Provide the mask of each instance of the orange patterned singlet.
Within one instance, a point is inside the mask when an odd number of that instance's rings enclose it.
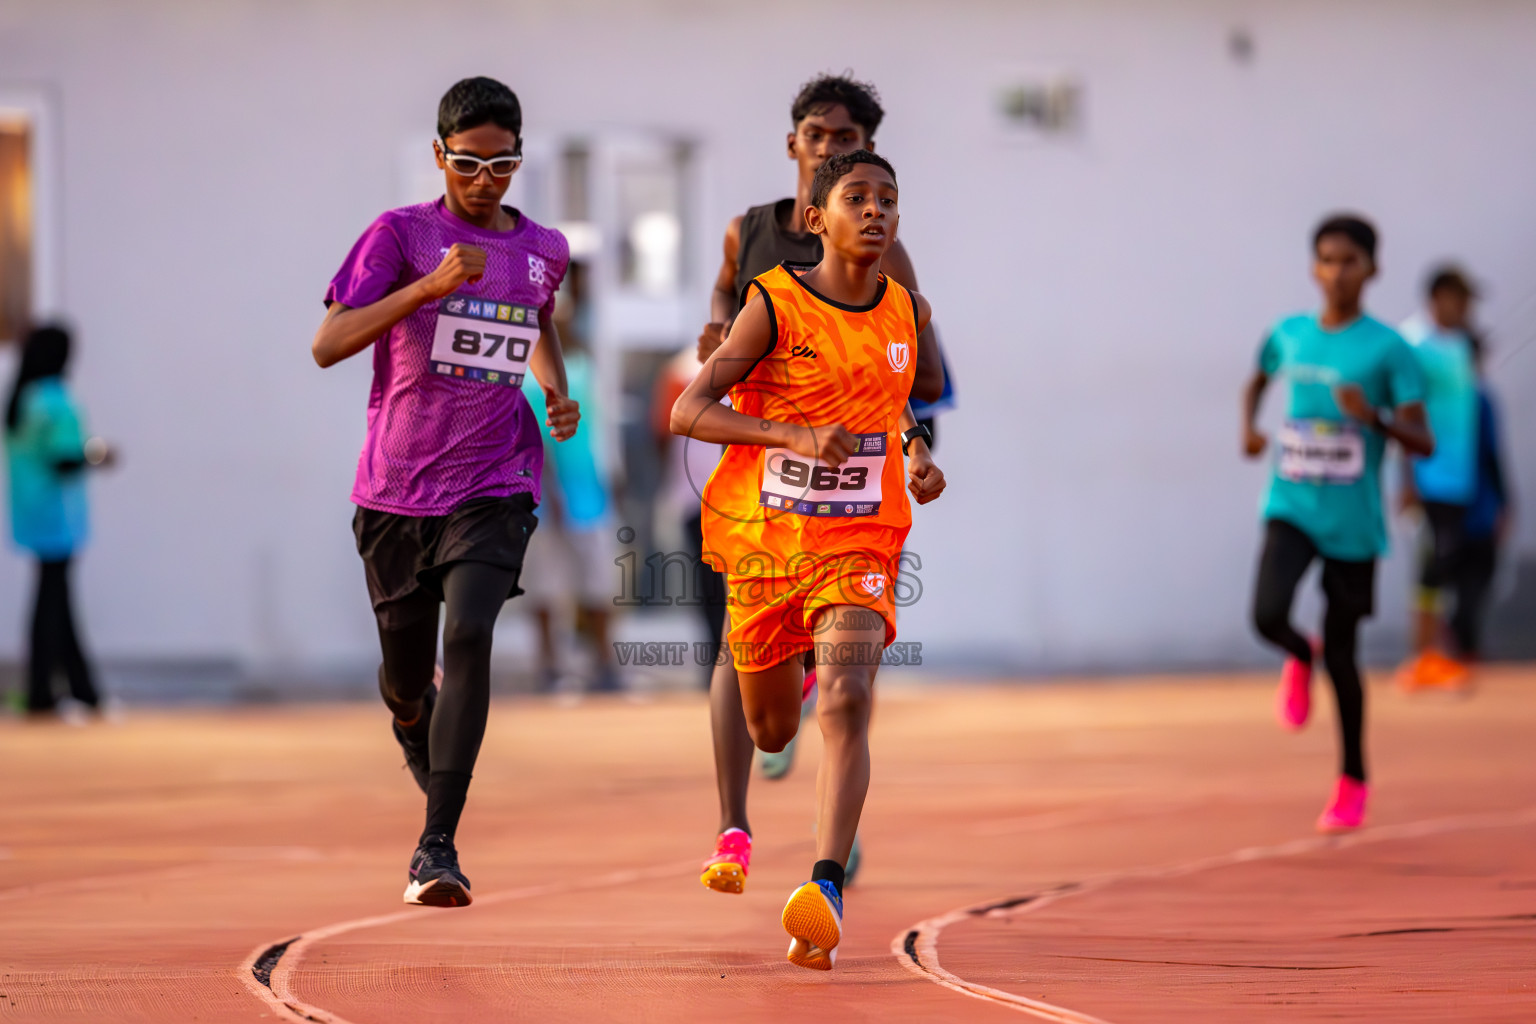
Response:
[[[705,560],[732,577],[733,640],[749,615],[740,605],[740,578],[782,580],[801,591],[801,605],[813,577],[824,580],[853,573],[862,591],[888,605],[895,564],[911,523],[898,421],[916,377],[916,306],[912,293],[882,274],[873,303],[866,307],[851,307],[819,295],[800,279],[807,266],[784,264],[756,278],[752,284],[766,302],[775,343],[729,392],[734,409],[748,416],[820,427],[837,422],[860,439],[859,449],[843,466],[832,468],[783,448],[730,444],[702,492]],[[894,607],[889,608],[887,642],[894,637]],[[736,373],[731,367],[717,366],[717,372]]]

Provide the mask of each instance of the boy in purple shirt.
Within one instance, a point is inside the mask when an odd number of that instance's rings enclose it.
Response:
[[[327,313],[312,343],[313,356],[325,368],[372,347],[374,367],[367,432],[353,488],[354,526],[381,641],[380,688],[411,772],[427,797],[426,824],[410,865],[405,903],[459,907],[471,903],[470,884],[459,868],[454,838],[488,717],[491,632],[504,600],[517,595],[526,544],[535,525],[543,454],[539,428],[520,387],[530,369],[546,395],[546,423],[554,440],[572,437],[581,414],[569,391],[553,314],[554,296],[569,263],[566,238],[500,203],[521,160],[521,109],[515,94],[500,82],[482,77],[458,81],[441,100],[434,151],[447,188],[439,200],[381,214],[354,246],[326,292]],[[435,684],[439,604],[446,604],[440,689]]]

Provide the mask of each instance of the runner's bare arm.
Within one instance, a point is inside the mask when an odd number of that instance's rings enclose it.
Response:
[[[723,248],[723,261],[710,295],[710,322],[705,325],[698,339],[698,353],[700,361],[705,361],[718,348],[730,326],[737,299],[735,289],[740,243],[740,231],[743,218],[739,216],[730,221],[726,230]]]
[[[424,305],[453,293],[462,282],[478,278],[484,272],[486,256],[483,250],[474,246],[454,244],[434,271],[368,305],[353,308],[338,302],[332,302],[312,343],[312,354],[318,366],[326,368],[361,352],[386,333],[397,323]]]
[[[931,305],[925,297],[914,290],[913,295],[916,308],[917,326],[919,334],[919,348],[921,348],[921,338],[923,333],[928,331],[931,326],[932,310]],[[940,375],[940,382],[942,391],[942,369]],[[920,397],[919,401],[924,401]]]
[[[552,316],[541,309],[539,319],[540,339],[529,359],[529,367],[545,396],[546,416],[545,424],[549,429],[550,436],[557,441],[564,441],[575,434],[580,417],[579,403],[568,397],[569,387],[558,330]]]
[[[857,447],[857,439],[839,423],[813,425],[782,422],[745,415],[720,403],[731,387],[743,379],[776,342],[768,312],[761,295],[755,293],[737,318],[729,335],[675,402],[668,422],[673,433],[712,443],[786,447],[806,457],[819,459],[831,467],[840,466]]]
[[[1411,458],[1404,456],[1400,461],[1400,488],[1397,506],[1400,513],[1405,514],[1418,510],[1422,504],[1417,490],[1413,464]]]
[[[1255,422],[1262,397],[1269,383],[1269,375],[1258,369],[1249,380],[1243,392],[1243,442],[1245,455],[1251,459],[1261,455],[1267,445],[1267,437],[1257,429]]]
[[[944,475],[933,461],[926,441],[921,437],[916,437],[909,443],[907,452],[908,490],[920,504],[925,504],[939,497],[947,485]],[[899,417],[898,430],[903,433],[917,425],[916,417],[908,403]]]
[[[1396,406],[1390,419],[1382,418],[1380,409],[1370,405],[1360,385],[1346,384],[1334,389],[1335,400],[1345,414],[1397,441],[1408,454],[1427,458],[1434,452],[1435,442],[1427,423],[1423,402],[1411,402]]]
[[[918,326],[917,357],[916,372],[911,397],[920,402],[935,402],[944,391],[944,374],[936,335],[929,320],[931,309]],[[891,278],[911,291],[916,292],[918,288],[915,272],[910,259],[900,240],[895,240],[882,260],[882,268]]]

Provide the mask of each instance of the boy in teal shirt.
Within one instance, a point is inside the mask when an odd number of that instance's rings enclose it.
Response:
[[[1402,336],[1361,309],[1364,286],[1375,276],[1376,230],[1355,216],[1334,216],[1313,232],[1314,276],[1324,297],[1322,313],[1286,317],[1266,337],[1244,397],[1244,448],[1250,459],[1264,453],[1269,441],[1254,425],[1259,403],[1272,377],[1283,375],[1290,382],[1286,419],[1278,434],[1273,470],[1261,505],[1267,533],[1258,571],[1253,616],[1258,633],[1287,654],[1276,710],[1286,728],[1301,729],[1309,713],[1313,645],[1289,621],[1296,588],[1311,562],[1321,556],[1326,604],[1321,652],[1337,697],[1343,768],[1332,799],[1317,822],[1320,831],[1344,831],[1363,824],[1367,795],[1363,748],[1364,697],[1356,655],[1359,622],[1373,612],[1375,560],[1388,549],[1380,486],[1380,464],[1389,437],[1413,455],[1429,456],[1435,444],[1425,423],[1423,374]]]

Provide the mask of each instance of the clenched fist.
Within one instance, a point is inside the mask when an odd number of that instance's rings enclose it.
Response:
[[[484,250],[475,246],[457,243],[451,246],[436,269],[422,281],[432,298],[441,298],[453,294],[461,284],[467,281],[473,283],[479,281],[484,272],[486,264],[486,254]]]

